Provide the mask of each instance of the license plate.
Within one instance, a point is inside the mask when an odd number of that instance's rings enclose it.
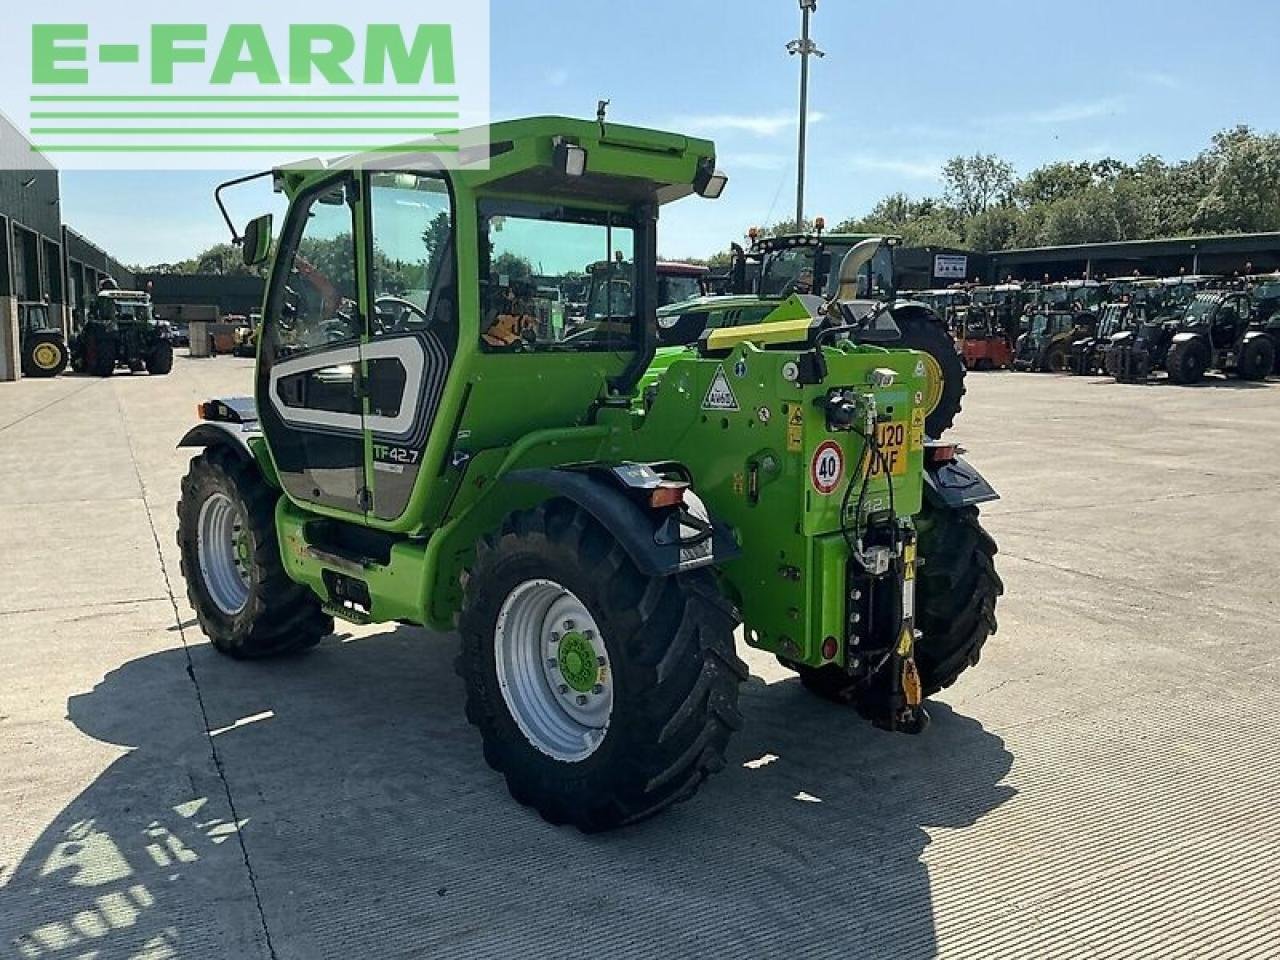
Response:
[[[907,424],[899,422],[878,424],[877,431],[880,453],[880,457],[873,457],[870,473],[872,479],[883,476],[887,464],[889,475],[896,477],[906,474],[909,449]]]

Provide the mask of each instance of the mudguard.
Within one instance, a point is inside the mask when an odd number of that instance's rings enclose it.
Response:
[[[739,555],[740,551],[729,527],[710,517],[703,502],[690,490],[685,491],[685,504],[677,511],[670,509],[656,510],[640,504],[633,494],[648,489],[647,483],[661,478],[644,464],[625,464],[594,469],[533,469],[517,470],[503,477],[501,482],[538,486],[573,502],[589,513],[615,537],[642,573],[651,576],[666,576],[702,567],[721,564]]]
[[[936,468],[927,469],[925,473],[925,497],[932,505],[952,509],[958,509],[1000,499],[999,495],[977,470],[959,456]]]
[[[1170,341],[1171,345],[1185,343],[1202,338],[1200,333],[1192,332],[1181,332],[1174,335]]]
[[[223,444],[246,460],[254,460],[255,456],[249,444],[251,440],[261,435],[254,399],[247,397],[230,397],[208,401],[200,405],[203,418],[201,422],[186,433],[178,444],[179,448],[204,448]]]
[[[250,440],[261,435],[261,431],[254,424],[251,428],[244,425],[221,422],[203,422],[194,427],[185,434],[177,446],[181,448],[206,448],[220,445],[228,447],[245,460],[255,460],[254,455],[249,445]]]

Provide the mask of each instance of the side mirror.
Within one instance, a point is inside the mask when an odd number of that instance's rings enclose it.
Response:
[[[270,254],[272,235],[273,216],[268,213],[254,219],[247,224],[241,241],[243,262],[248,266],[255,266],[266,262]]]

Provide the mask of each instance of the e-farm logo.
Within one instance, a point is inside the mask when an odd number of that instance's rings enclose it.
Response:
[[[471,0],[462,5],[428,1],[414,6],[434,16],[419,22],[392,22],[390,17],[366,22],[203,22],[123,23],[88,15],[83,22],[30,23],[27,128],[29,147],[60,166],[250,166],[351,153],[402,153],[404,143],[426,141],[445,163],[458,152],[461,127],[488,123],[488,16],[477,17]],[[376,0],[362,6],[361,17],[376,13],[387,2]],[[255,5],[258,16],[288,17],[287,13],[265,13]],[[164,158],[197,158],[171,163]]]

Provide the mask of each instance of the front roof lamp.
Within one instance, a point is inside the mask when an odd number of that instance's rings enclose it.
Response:
[[[699,165],[694,181],[695,190],[703,198],[714,200],[721,196],[729,180],[725,173],[715,168],[714,160],[704,159]]]
[[[586,173],[587,153],[583,147],[569,142],[560,138],[555,144],[553,158],[554,165],[562,174],[572,177],[581,177]]]

